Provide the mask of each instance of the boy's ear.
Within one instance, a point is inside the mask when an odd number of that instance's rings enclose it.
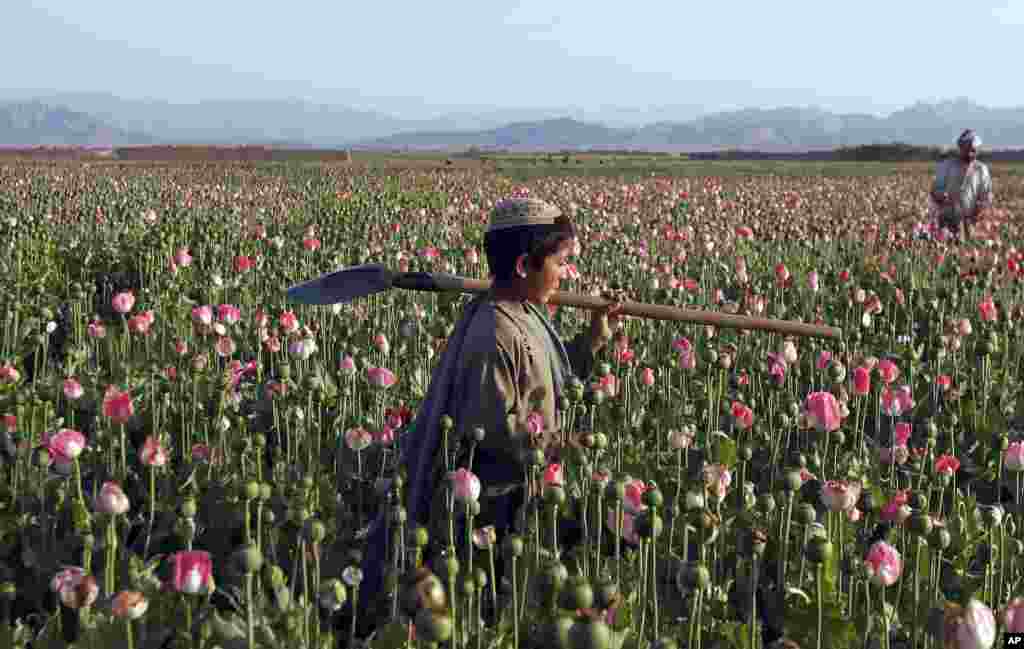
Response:
[[[527,274],[526,269],[526,264],[527,254],[524,253],[517,258],[515,266],[516,272],[521,278],[525,278]]]

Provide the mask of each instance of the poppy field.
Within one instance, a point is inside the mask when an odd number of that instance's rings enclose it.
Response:
[[[619,649],[623,648],[988,649],[1024,627],[1024,231],[1024,178],[1010,165],[992,165],[996,204],[963,243],[934,227],[928,199],[932,169],[919,164],[877,175],[727,174],[715,163],[680,176],[542,175],[513,180],[488,167],[423,165],[375,170],[347,164],[8,162],[0,164],[0,613],[0,646],[153,649],[395,647]],[[474,522],[486,500],[469,464],[475,438],[449,439],[451,506],[440,521],[408,522],[398,459],[466,296],[391,289],[344,305],[313,307],[286,303],[286,287],[358,263],[486,278],[483,235],[493,203],[516,193],[543,198],[572,216],[581,244],[562,290],[598,295],[620,290],[633,301],[819,323],[842,328],[842,339],[814,339],[629,318],[599,356],[595,371],[559,394],[566,443],[556,464],[537,452],[524,459],[524,504],[507,534]],[[380,513],[389,526],[385,590],[378,608],[359,605],[367,527]],[[550,319],[567,340],[589,325],[589,312],[552,307]]]

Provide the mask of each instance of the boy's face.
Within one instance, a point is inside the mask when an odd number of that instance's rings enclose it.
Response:
[[[527,298],[532,302],[540,304],[547,304],[560,287],[562,279],[566,277],[568,270],[568,264],[573,255],[575,246],[573,238],[562,242],[556,251],[545,258],[543,263],[539,269],[535,269],[524,258],[523,262],[527,275],[525,279]]]

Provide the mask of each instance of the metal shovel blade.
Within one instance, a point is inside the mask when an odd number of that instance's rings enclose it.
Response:
[[[287,289],[287,298],[289,302],[311,305],[326,305],[344,303],[393,288],[394,273],[383,266],[375,264],[368,264],[340,270],[291,287]]]

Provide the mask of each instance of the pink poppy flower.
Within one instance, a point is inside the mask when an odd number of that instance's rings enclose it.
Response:
[[[877,365],[877,369],[882,380],[885,384],[890,384],[899,378],[900,371],[897,365],[892,361],[888,359],[881,359]]]
[[[785,384],[786,377],[788,370],[788,365],[782,356],[772,352],[768,352],[768,366],[769,376],[773,384],[780,387]]]
[[[452,473],[453,494],[454,493],[455,500],[463,504],[478,501],[481,491],[481,484],[479,478],[470,471],[464,468],[461,468]]]
[[[220,455],[218,451],[213,450],[206,444],[198,443],[193,445],[190,454],[192,461],[198,463],[204,463],[208,462],[216,465],[220,465]]]
[[[547,466],[543,475],[543,482],[545,486],[564,486],[564,472],[561,464],[553,463]]]
[[[790,278],[790,273],[788,269],[784,264],[780,263],[775,266],[775,276],[777,281],[779,285],[785,284]]]
[[[902,572],[902,559],[900,553],[891,545],[883,541],[879,541],[870,547],[865,563],[871,581],[877,585],[886,586],[891,586],[898,580]]]
[[[374,436],[376,444],[383,446],[390,446],[393,444],[395,437],[395,430],[390,426],[385,424]]]
[[[218,355],[223,358],[227,358],[236,352],[237,346],[233,339],[229,336],[219,336],[215,344],[215,349]]]
[[[720,502],[724,500],[726,496],[732,480],[731,471],[723,464],[708,464],[703,467],[703,475],[706,491]]]
[[[222,304],[217,307],[218,315],[218,320],[226,324],[231,325],[236,324],[241,318],[241,313],[239,308],[233,305],[226,304]]]
[[[122,391],[112,384],[108,388],[104,395],[102,406],[103,414],[117,424],[125,424],[134,414],[134,406],[132,401],[130,392],[126,391]]]
[[[972,598],[966,605],[955,623],[955,645],[957,649],[990,649],[994,646],[997,634],[996,620],[992,611],[987,605],[976,599]],[[946,637],[947,644],[950,639]]]
[[[753,412],[749,407],[737,401],[732,404],[731,409],[731,413],[735,424],[738,429],[743,430],[749,429],[752,425],[753,421]]]
[[[1024,471],[1024,442],[1020,441],[1015,441],[1010,443],[1008,447],[1004,452],[1004,466],[1008,471],[1015,472],[1019,472]]]
[[[612,374],[607,374],[599,379],[592,387],[595,392],[603,392],[607,398],[614,398],[618,393],[618,379]]]
[[[83,434],[77,431],[69,429],[61,429],[55,434],[49,437],[45,442],[47,449],[52,460],[59,464],[71,464],[74,460],[78,458],[87,445]]]
[[[533,438],[535,438],[543,433],[545,429],[545,424],[543,416],[540,412],[534,412],[528,414],[526,421],[526,432]]]
[[[843,481],[830,480],[822,487],[821,496],[822,503],[831,511],[848,511],[853,510],[861,495],[862,487],[860,483]]]
[[[207,326],[213,323],[213,309],[208,304],[192,308],[192,318],[194,323],[203,326]]]
[[[127,322],[129,331],[135,334],[144,336],[148,334],[152,325],[155,320],[155,317],[152,311],[147,311],[131,317]]]
[[[1002,619],[1008,633],[1024,633],[1024,597],[1014,597],[1007,605],[1002,614]]]
[[[233,263],[234,269],[236,273],[242,273],[251,269],[256,265],[252,258],[244,255],[239,255],[234,258]]]
[[[123,619],[136,620],[142,617],[148,609],[149,602],[144,595],[137,591],[122,591],[112,599],[112,612],[114,616]]]
[[[282,331],[287,334],[293,333],[300,328],[298,320],[293,311],[283,311],[279,317],[279,325]]]
[[[834,395],[829,392],[814,392],[809,395],[805,401],[804,408],[809,419],[818,431],[827,432],[835,431],[840,427],[842,420],[839,404]]]
[[[106,328],[100,321],[93,321],[88,324],[87,331],[90,338],[97,339],[103,339],[106,335]]]
[[[953,475],[960,469],[960,461],[952,455],[945,454],[936,458],[934,466],[936,473],[941,474]]]
[[[904,422],[900,422],[896,424],[894,431],[895,443],[896,446],[905,446],[908,444],[912,431],[912,426],[908,423]]]
[[[818,370],[826,370],[831,362],[832,357],[832,353],[826,350],[822,350],[819,354],[816,361],[816,366]]]
[[[608,530],[613,533],[618,532],[618,524],[620,519],[622,524],[621,536],[624,540],[633,545],[639,544],[640,538],[635,528],[635,516],[623,510],[621,514],[621,518],[617,521],[616,516],[616,510],[613,508],[608,511],[606,522]]]
[[[913,399],[908,385],[903,385],[896,389],[886,388],[880,396],[880,400],[883,411],[890,416],[897,417],[913,410],[915,403]]]
[[[213,587],[212,568],[212,559],[210,553],[203,551],[181,551],[172,555],[169,559],[173,566],[173,574],[170,586],[174,591],[187,594],[205,594],[211,591]]]
[[[356,370],[356,366],[354,358],[351,356],[346,356],[340,361],[339,366],[342,372],[346,374],[353,374]]]
[[[371,385],[378,388],[385,389],[394,385],[397,381],[397,376],[391,370],[380,367],[370,367],[367,371],[367,376]]]
[[[63,382],[63,392],[66,398],[70,401],[76,401],[84,395],[84,390],[79,382],[74,377],[70,377]]]
[[[135,303],[135,297],[133,293],[129,291],[116,293],[112,298],[111,303],[112,308],[119,314],[125,314],[130,312]]]
[[[21,376],[19,371],[10,364],[0,366],[0,383],[5,384],[14,384],[20,381]]]
[[[349,448],[355,452],[359,452],[369,447],[373,441],[372,433],[361,427],[349,429],[345,434],[345,441]]]
[[[909,495],[907,491],[899,491],[884,505],[880,513],[880,518],[885,521],[894,522],[901,524],[911,515],[911,511],[909,507]]]
[[[403,402],[399,402],[398,406],[386,408],[385,415],[387,417],[389,424],[393,428],[398,429],[406,425],[412,421],[414,414],[412,410]]]
[[[650,488],[642,480],[634,479],[626,483],[625,490],[624,507],[631,513],[638,514],[648,509],[643,502],[643,494]]]
[[[817,271],[811,271],[808,275],[807,280],[808,288],[813,292],[819,292],[820,286],[819,275]]]
[[[980,302],[978,306],[981,319],[986,322],[992,322],[996,321],[998,316],[996,307],[992,298],[989,296]]]
[[[55,575],[51,581],[50,587],[53,592],[57,593],[63,605],[71,609],[78,609],[87,608],[94,604],[98,596],[99,588],[94,576],[85,573],[84,569],[77,567],[66,567]]]
[[[191,265],[193,260],[189,250],[187,247],[182,247],[177,250],[174,255],[173,260],[176,265],[183,268]]]
[[[650,387],[654,386],[656,380],[654,370],[648,367],[643,369],[641,373],[641,381],[645,386]]]
[[[121,515],[127,513],[130,508],[130,501],[119,484],[115,482],[107,481],[102,485],[94,505],[96,511],[104,514]]]
[[[145,466],[156,468],[165,466],[169,459],[167,451],[156,436],[150,435],[145,440],[141,448],[138,453],[139,462]]]

